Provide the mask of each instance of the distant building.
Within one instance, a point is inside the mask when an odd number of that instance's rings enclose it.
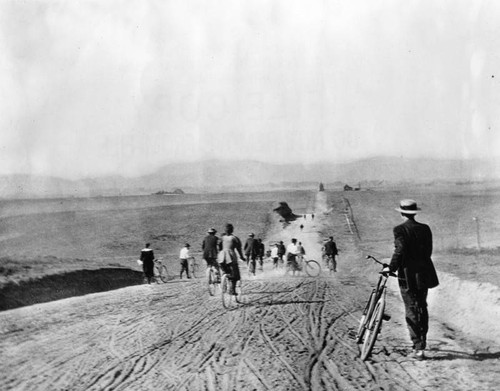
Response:
[[[352,187],[346,184],[344,187],[344,191],[352,191],[353,189]]]
[[[180,189],[176,189],[172,192],[166,191],[165,190],[161,190],[153,194],[156,195],[182,195],[186,193],[182,190]]]
[[[324,191],[324,186],[322,182],[320,182],[319,187],[319,191],[322,192]]]

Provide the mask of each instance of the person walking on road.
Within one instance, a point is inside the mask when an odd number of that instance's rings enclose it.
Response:
[[[257,259],[259,263],[259,270],[262,271],[263,271],[263,266],[265,254],[265,246],[261,238],[258,238],[257,241],[257,246],[258,250],[257,255]]]
[[[397,272],[400,291],[405,307],[407,325],[413,345],[415,358],[422,361],[425,357],[426,339],[428,328],[428,320],[427,299],[428,289],[436,287],[439,283],[437,275],[431,258],[433,246],[431,229],[428,225],[417,222],[414,217],[420,209],[414,200],[407,199],[401,201],[397,210],[405,221],[393,229],[395,249],[389,265],[385,267],[384,271]]]
[[[190,247],[190,243],[186,243],[184,247],[180,250],[180,264],[181,268],[180,272],[180,276],[181,280],[184,272],[185,272],[188,279],[190,279],[189,268],[188,263],[189,261],[192,257],[189,252]]]
[[[283,242],[281,240],[277,246],[278,250],[278,262],[280,266],[282,266],[284,262],[283,258],[286,252],[286,248]]]
[[[333,266],[333,271],[336,272],[337,270],[337,266],[336,257],[338,254],[338,250],[335,242],[333,236],[330,236],[328,241],[325,243],[324,248],[324,253],[327,258],[328,262],[332,262]]]
[[[303,270],[303,260],[306,253],[304,248],[302,244],[302,242],[298,242],[297,249],[297,262],[301,270],[302,268]]]
[[[153,250],[150,247],[150,243],[146,243],[145,248],[141,250],[140,259],[142,263],[144,274],[147,280],[148,284],[150,284],[154,276],[154,260],[155,258]]]
[[[214,228],[210,228],[207,232],[208,235],[205,237],[202,243],[203,257],[205,260],[208,268],[213,265],[219,271],[219,265],[217,261],[218,247],[219,239],[216,235],[217,232]]]
[[[259,248],[258,241],[253,237],[256,236],[252,233],[250,233],[245,243],[244,248],[244,253],[246,257],[247,261],[247,265],[249,270],[249,273],[255,275],[256,269],[256,259],[258,254]]]
[[[279,261],[278,252],[278,243],[277,243],[272,247],[271,252],[271,256],[273,263],[273,268],[276,269],[278,268],[278,259]]]
[[[229,294],[236,295],[236,290],[235,290],[237,282],[241,279],[238,263],[238,256],[244,260],[245,260],[240,239],[233,234],[234,228],[232,224],[226,224],[225,232],[222,236],[219,246],[221,251],[218,260],[223,271],[228,277],[231,282]]]
[[[292,237],[291,242],[287,247],[286,249],[286,253],[287,271],[292,269],[292,274],[295,275],[295,272],[299,270],[297,262],[298,249],[297,246],[297,239],[293,238]]]

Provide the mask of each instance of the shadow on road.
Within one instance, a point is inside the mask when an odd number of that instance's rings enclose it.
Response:
[[[318,300],[310,299],[312,300],[302,299],[274,299],[274,294],[279,294],[293,292],[292,291],[264,292],[244,292],[243,299],[240,303],[242,306],[257,307],[269,306],[280,305],[299,304],[310,303],[323,303],[327,301],[323,300]],[[249,300],[247,295],[251,295],[259,295],[261,296],[256,298]]]
[[[453,360],[464,359],[478,361],[482,361],[496,359],[500,359],[500,352],[492,352],[470,353],[465,352],[450,350],[436,350],[430,349],[429,352],[433,352],[433,355],[426,358],[429,360],[436,361]]]

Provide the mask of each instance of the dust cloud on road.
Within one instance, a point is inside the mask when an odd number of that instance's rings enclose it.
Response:
[[[7,311],[0,313],[0,365],[0,389],[5,390],[323,390],[488,390],[498,385],[498,347],[492,350],[473,343],[459,330],[452,330],[431,315],[428,360],[418,362],[411,357],[411,346],[404,323],[403,306],[397,294],[388,293],[388,309],[393,318],[385,323],[371,361],[363,363],[359,358],[359,350],[352,336],[373,283],[376,269],[367,265],[348,226],[332,233],[341,251],[338,272],[331,276],[325,271],[317,278],[285,275],[283,270],[273,270],[272,262],[266,262],[263,271],[251,278],[242,262],[243,288],[242,302],[227,310],[223,308],[219,296],[209,297],[204,279],[175,281],[164,284],[136,286]],[[310,214],[284,227],[277,219],[265,243],[283,240],[286,244],[294,236],[302,242],[310,259],[320,260],[320,249],[327,222],[336,221],[339,228],[345,223],[344,211],[328,208],[326,193],[317,193],[314,204],[315,220]]]

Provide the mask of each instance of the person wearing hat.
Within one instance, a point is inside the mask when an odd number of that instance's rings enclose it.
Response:
[[[383,272],[397,272],[400,291],[405,307],[406,321],[410,336],[413,343],[414,355],[416,359],[421,360],[425,358],[424,351],[426,347],[426,338],[428,330],[428,319],[427,300],[428,289],[435,287],[439,284],[438,278],[431,258],[433,245],[431,228],[427,225],[417,222],[415,216],[419,210],[416,201],[409,199],[401,200],[396,211],[400,212],[404,222],[393,229],[395,249],[389,265],[384,268]]]
[[[296,238],[292,238],[290,243],[286,248],[286,255],[285,255],[287,263],[287,267],[286,271],[291,270],[293,275],[295,275],[295,271],[299,271],[299,266],[297,262],[298,250],[299,252],[297,245],[297,240]]]
[[[154,260],[155,258],[153,250],[150,247],[150,243],[146,243],[145,248],[141,250],[140,259],[142,263],[144,274],[147,280],[148,284],[150,284],[154,276]]]
[[[284,261],[283,258],[286,252],[286,248],[283,242],[281,240],[277,246],[278,250],[277,255],[278,253],[278,260],[279,266],[283,266]]]
[[[185,271],[187,278],[190,279],[188,263],[189,259],[194,258],[189,254],[190,244],[186,243],[184,247],[180,250],[180,264],[181,268],[180,272],[180,276],[181,280],[184,272]]]
[[[338,250],[335,242],[333,236],[330,236],[328,241],[324,244],[323,248],[323,252],[327,259],[327,262],[332,262],[333,270],[335,273],[337,266],[336,257],[338,254]]]
[[[207,232],[208,235],[205,237],[202,243],[203,257],[207,264],[207,270],[210,266],[214,266],[219,271],[219,265],[217,261],[218,247],[219,239],[216,235],[217,231],[213,228],[210,228]]]
[[[249,269],[249,273],[255,275],[256,269],[256,260],[259,250],[259,246],[257,241],[254,237],[254,233],[250,233],[245,243],[244,248],[244,253],[247,261],[247,265]]]
[[[236,295],[236,284],[241,278],[238,263],[238,258],[244,259],[241,242],[239,238],[233,234],[234,230],[234,226],[228,222],[225,227],[225,233],[223,234],[219,243],[220,255],[219,253],[218,261],[222,270],[228,277],[231,282],[229,294]]]

